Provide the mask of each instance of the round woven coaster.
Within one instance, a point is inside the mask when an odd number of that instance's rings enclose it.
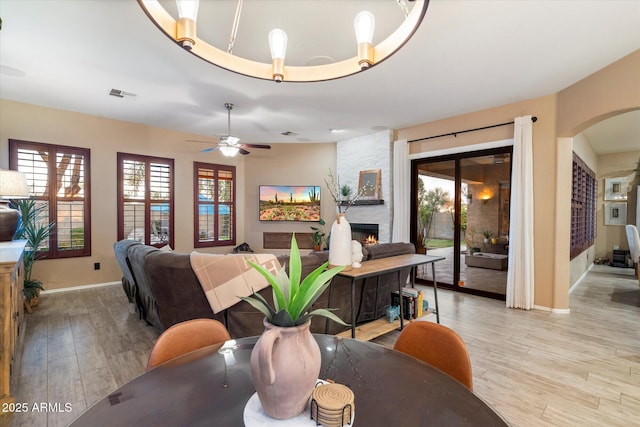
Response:
[[[312,394],[311,417],[317,421],[328,427],[349,425],[351,420],[354,409],[354,395],[351,389],[342,384],[331,384],[321,385],[315,388]]]

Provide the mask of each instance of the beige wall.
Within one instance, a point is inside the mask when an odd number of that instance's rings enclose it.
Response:
[[[555,250],[554,238],[556,165],[555,161],[556,137],[556,99],[555,94],[543,97],[524,101],[400,130],[397,138],[411,140],[424,137],[512,121],[514,117],[529,115],[537,116],[538,120],[533,127],[533,144],[534,190],[535,210],[534,214],[536,279],[535,296],[535,304],[539,306],[567,308],[568,304],[568,264],[566,273],[564,301],[555,301],[554,287],[550,284],[554,284]],[[421,142],[410,143],[410,153],[412,154],[456,147],[468,147],[471,152],[474,144],[513,139],[513,126],[504,126],[490,129]]]
[[[261,232],[268,228],[306,231],[307,224],[283,224],[272,227],[257,221],[257,186],[261,183],[279,184],[300,183],[323,185],[322,213],[326,220],[334,216],[334,207],[326,202],[327,197],[322,180],[329,168],[335,168],[335,146],[331,144],[278,146],[268,152],[229,160],[218,154],[204,156],[183,141],[195,136],[173,131],[8,101],[0,99],[0,168],[8,167],[7,146],[9,138],[91,148],[92,163],[92,208],[93,244],[91,257],[60,260],[42,260],[35,266],[34,275],[44,280],[49,289],[119,280],[120,274],[111,248],[116,238],[116,153],[120,151],[174,158],[176,167],[176,250],[183,252],[192,250],[192,221],[183,219],[192,217],[191,175],[193,160],[237,165],[238,175],[238,202],[238,217],[247,219],[238,223],[237,235],[240,242],[245,240],[257,248],[261,248]],[[640,51],[639,50],[558,93],[398,130],[398,139],[412,139],[511,121],[515,117],[531,114],[539,117],[533,131],[534,196],[536,206],[534,214],[536,278],[535,305],[562,310],[568,308],[568,286],[571,280],[568,251],[570,186],[566,179],[571,168],[571,143],[561,143],[603,118],[640,107],[640,88],[637,77],[640,73]],[[474,144],[512,138],[513,127],[507,126],[424,142],[410,144],[411,155],[455,147],[467,147],[472,150]],[[606,237],[602,251],[614,241],[620,241],[619,236]],[[93,262],[102,262],[102,270],[93,271]],[[217,251],[226,252],[228,247]]]
[[[307,143],[303,144],[273,144],[271,150],[260,151],[260,157],[254,156],[254,152],[249,156],[245,170],[245,193],[244,197],[245,209],[245,240],[254,250],[263,251],[263,232],[267,231],[276,232],[311,232],[310,225],[318,226],[318,223],[296,222],[261,222],[258,218],[258,195],[259,185],[317,185],[321,187],[321,216],[327,223],[325,229],[327,233],[335,216],[336,209],[325,185],[324,178],[328,176],[329,168],[335,173],[336,157],[336,143]],[[290,252],[270,249],[269,252],[278,254]]]
[[[43,281],[47,290],[119,281],[121,273],[113,254],[113,244],[116,240],[117,227],[116,210],[116,152],[123,152],[150,155],[175,159],[175,190],[176,204],[175,251],[190,253],[193,249],[193,213],[192,178],[194,161],[236,165],[237,175],[237,243],[247,242],[256,250],[262,250],[262,231],[287,231],[310,232],[310,223],[267,223],[258,221],[258,185],[263,184],[296,184],[321,186],[322,215],[330,225],[335,215],[335,208],[326,190],[324,180],[330,168],[335,171],[336,159],[336,143],[310,144],[274,144],[271,150],[251,150],[251,155],[228,159],[217,153],[200,154],[201,145],[187,144],[184,140],[203,137],[173,131],[4,100],[0,100],[0,168],[8,168],[8,139],[14,139],[91,148],[92,222],[92,255],[88,257],[39,261],[34,268],[33,275]],[[232,247],[197,249],[204,252],[227,253]],[[98,261],[102,269],[95,271],[92,266]]]
[[[571,170],[572,137],[588,127],[605,118],[640,107],[640,88],[637,77],[640,73],[640,51],[635,52],[554,95],[519,102],[403,129],[398,132],[398,139],[409,140],[511,121],[515,117],[531,114],[539,118],[533,129],[534,198],[535,280],[535,305],[561,311],[568,309],[568,292],[571,276],[569,255]],[[440,149],[450,149],[454,147],[468,147],[473,150],[473,144],[511,139],[513,131],[511,125],[475,132],[410,144],[410,153],[416,155]]]
[[[76,113],[52,109],[4,100],[0,100],[0,168],[8,168],[8,138],[71,146],[91,148],[91,187],[92,255],[88,257],[39,261],[34,267],[33,276],[43,281],[47,290],[59,288],[119,281],[122,276],[113,254],[113,244],[117,239],[116,200],[116,153],[121,152],[150,155],[175,159],[175,189],[176,205],[175,250],[188,253],[193,250],[193,202],[192,187],[193,161],[233,164],[237,167],[238,218],[244,218],[244,173],[246,160],[243,156],[230,160],[217,153],[205,154],[199,153],[200,146],[190,146],[184,142],[194,135]],[[240,220],[237,231],[238,239],[244,239],[244,223]],[[101,269],[96,271],[92,268],[95,262],[101,263]],[[208,251],[227,252],[229,248]]]
[[[605,178],[628,176],[629,191],[627,195],[627,223],[633,224],[635,220],[637,201],[637,193],[636,188],[640,181],[632,171],[637,167],[637,164],[640,160],[640,150],[631,152],[602,155],[598,157],[598,168],[596,172],[598,180],[597,215],[597,237],[595,247],[595,256],[607,258],[611,259],[613,246],[619,246],[620,249],[627,250],[629,249],[625,231],[625,227],[614,225],[604,225],[604,200]]]
[[[621,59],[563,90],[558,93],[558,123],[557,132],[560,137],[573,137],[590,126],[613,115],[640,108],[640,49],[631,54]]]

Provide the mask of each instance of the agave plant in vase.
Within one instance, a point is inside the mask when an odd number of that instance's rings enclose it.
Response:
[[[294,234],[291,241],[291,248],[288,275],[283,267],[274,275],[261,266],[248,260],[249,264],[268,280],[273,292],[274,308],[259,294],[241,298],[265,315],[264,323],[265,329],[252,351],[250,364],[254,385],[263,409],[270,417],[278,419],[291,419],[304,411],[319,375],[321,358],[319,347],[309,330],[312,316],[323,316],[346,326],[344,322],[329,309],[312,309],[313,305],[330,284],[333,277],[341,271],[343,267],[327,269],[328,263],[324,263],[302,280],[300,252]]]

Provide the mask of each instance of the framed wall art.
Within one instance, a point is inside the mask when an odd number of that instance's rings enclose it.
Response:
[[[381,169],[375,170],[368,170],[360,171],[359,178],[358,189],[363,189],[362,194],[362,199],[369,200],[375,200],[380,199],[381,177]]]
[[[613,178],[605,178],[605,189],[604,200],[609,201],[623,200],[627,200],[627,193],[626,189],[627,185],[627,181],[626,177],[617,177]]]
[[[259,185],[259,217],[260,221],[292,221],[315,222],[320,221],[320,186],[308,185]]]
[[[618,202],[616,203],[604,203],[605,217],[605,225],[626,225],[627,202]]]

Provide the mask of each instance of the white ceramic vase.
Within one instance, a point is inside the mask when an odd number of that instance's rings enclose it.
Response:
[[[329,253],[329,257],[328,261],[330,266],[347,266],[352,264],[352,237],[351,228],[349,222],[347,221],[344,213],[340,213],[332,224],[330,238]]]

